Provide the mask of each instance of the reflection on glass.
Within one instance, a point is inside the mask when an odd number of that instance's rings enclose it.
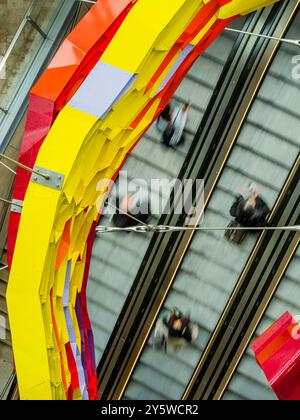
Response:
[[[171,348],[165,353],[161,351],[152,351],[153,333],[149,340],[125,393],[126,399],[180,399],[188,382],[192,375],[244,266],[256,242],[257,235],[249,235],[240,246],[226,240],[221,232],[198,232],[195,236],[166,301],[159,320],[175,306],[185,313],[190,313],[192,320],[199,326],[200,334],[196,341],[179,351],[175,351]],[[298,50],[288,45],[282,45],[261,88],[244,125],[237,142],[211,198],[204,217],[204,226],[227,226],[230,219],[229,210],[237,194],[248,189],[250,183],[256,183],[255,187],[271,209],[299,152],[300,138],[294,134],[299,131],[300,85],[293,80],[291,62],[293,56]],[[300,39],[300,21],[297,17],[288,37]]]
[[[0,48],[0,54],[4,55],[17,30],[27,11],[32,0],[21,0],[23,1],[15,0],[6,0],[0,2],[0,19],[1,23],[0,32],[0,37],[1,41]]]
[[[40,33],[28,22],[27,22],[8,59],[4,71],[1,75],[0,82],[0,107],[8,111],[11,102],[29,68],[33,58],[38,52],[44,40]],[[0,46],[0,54],[4,55],[31,3],[31,1],[23,0],[20,2],[12,2],[8,1],[6,6],[0,4],[2,14],[0,34],[7,34],[2,38],[6,40]],[[38,24],[46,34],[52,22],[62,3],[62,0],[51,0],[41,1],[37,0],[31,14],[32,19]],[[0,118],[4,115],[0,109]],[[10,14],[10,7],[12,10]]]
[[[253,352],[249,346],[223,398],[226,400],[276,400],[276,396],[269,385],[263,372],[256,362]],[[255,334],[253,341],[262,334],[278,319],[288,310],[294,316],[300,315],[300,303],[299,299],[300,293],[300,280],[299,276],[300,268],[300,248],[291,262],[286,274],[283,279]]]
[[[176,107],[188,101],[191,105],[189,117],[185,133],[185,142],[174,149],[166,148],[161,145],[161,136],[153,125],[148,132],[131,154],[123,170],[127,172],[128,178],[137,184],[146,182],[149,186],[152,179],[164,179],[169,180],[177,178],[187,153],[192,142],[226,61],[229,55],[237,35],[230,33],[224,33],[205,53],[194,65],[174,96],[173,101]],[[96,359],[100,360],[111,333],[151,240],[151,234],[144,235],[132,233],[110,233],[104,237],[98,236],[95,242],[91,267],[88,292],[88,304],[95,337]],[[158,224],[160,214],[155,214],[150,219],[149,223]],[[103,217],[100,222],[101,225],[110,223],[109,218]],[[243,22],[243,18],[240,23],[240,28]]]

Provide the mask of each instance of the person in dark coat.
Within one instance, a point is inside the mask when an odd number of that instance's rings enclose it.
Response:
[[[270,210],[267,204],[257,192],[255,187],[250,187],[250,197],[246,198],[240,194],[237,197],[230,210],[231,217],[234,217],[236,222],[243,226],[248,227],[263,227],[267,225],[267,218],[270,212]]]
[[[113,216],[112,221],[115,226],[119,228],[126,228],[136,226],[140,223],[145,223],[149,220],[150,214],[149,204],[146,198],[142,197],[138,194],[129,194],[122,198],[124,199],[117,198],[116,202],[116,206],[118,209]],[[147,207],[146,211],[139,210],[143,207]],[[143,203],[140,202],[142,199]]]

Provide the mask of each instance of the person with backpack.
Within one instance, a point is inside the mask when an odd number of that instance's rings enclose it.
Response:
[[[178,351],[191,344],[196,341],[199,335],[199,327],[196,323],[192,321],[190,315],[182,313],[177,307],[173,307],[168,313],[159,319],[156,324],[153,337],[152,344],[154,350],[161,350],[166,352],[169,347],[175,351]]]
[[[267,225],[267,218],[270,212],[270,210],[268,206],[261,196],[258,193],[255,184],[250,184],[249,189],[249,195],[245,197],[243,195],[239,194],[236,198],[230,210],[231,217],[234,217],[236,222],[245,227],[263,227]]]
[[[189,315],[185,315],[179,310],[177,308],[173,308],[168,317],[164,318],[164,323],[168,329],[169,336],[173,338],[177,338],[186,340],[186,342],[191,343],[192,341],[192,332],[190,327],[191,321]]]
[[[112,221],[115,226],[121,228],[125,228],[132,227],[138,225],[138,222],[147,223],[149,219],[151,211],[150,206],[147,195],[140,192],[133,194],[126,194],[123,198],[117,197],[116,202],[117,211],[113,216]]]
[[[158,131],[162,134],[162,142],[165,146],[170,147],[175,147],[183,143],[185,139],[184,132],[186,125],[190,108],[189,103],[186,103],[182,106],[173,106],[170,102],[157,119],[157,127]]]

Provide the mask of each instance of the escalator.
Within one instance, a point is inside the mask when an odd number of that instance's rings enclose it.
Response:
[[[205,105],[209,102],[213,90],[233,45],[237,35],[228,32],[223,35],[202,57],[187,77],[184,83],[184,90],[180,89],[174,99],[179,104],[187,100],[192,104],[189,121],[186,132],[186,140],[184,145],[177,150],[166,149],[161,147],[159,137],[156,132],[155,128],[151,128],[146,136],[146,141],[143,148],[137,147],[130,157],[132,163],[130,167],[130,178],[140,177],[142,173],[145,179],[155,176],[159,178],[176,178],[189,148],[205,109]],[[97,293],[90,293],[89,305],[92,319],[95,319],[94,327],[95,331],[99,331],[100,337],[97,342],[106,344],[107,336],[103,337],[103,329],[98,329],[98,321],[102,319],[105,328],[111,324],[110,333],[113,328],[111,308],[122,307],[126,296],[126,287],[130,289],[128,267],[128,262],[132,262],[134,267],[138,268],[140,261],[144,254],[143,249],[146,250],[148,245],[147,240],[143,246],[144,239],[138,235],[130,235],[136,239],[129,242],[126,235],[127,248],[122,247],[122,242],[115,235],[110,243],[110,237],[106,236],[106,244],[105,248],[111,260],[102,256],[106,253],[100,251],[95,258],[96,262],[102,261],[101,272],[105,275],[107,271],[108,286],[105,284],[105,291],[100,287],[99,272],[97,266],[94,284],[97,289]],[[123,271],[126,275],[126,285],[122,285],[111,294],[113,283],[110,279],[116,277],[115,267],[122,263],[122,257],[127,270]],[[8,373],[12,371],[12,357],[9,339],[5,345],[1,346],[1,360],[9,366]],[[5,297],[8,273],[4,270],[1,275],[6,280],[1,283],[1,307],[6,313],[6,306]],[[79,6],[76,19],[88,10],[86,3]],[[99,292],[104,305],[109,302],[108,306],[102,312],[97,297]],[[234,23],[233,27],[242,28],[244,19]],[[147,160],[150,151],[156,153],[155,159]],[[91,271],[90,290],[93,290],[93,265]],[[112,250],[118,250],[118,255],[115,259]],[[7,378],[3,376],[3,383],[0,388],[4,386]],[[158,218],[153,216],[152,223],[157,222]],[[120,290],[122,298],[119,304],[118,300]],[[122,281],[122,275],[118,274],[118,280]],[[93,310],[95,306],[97,310],[93,318]],[[116,308],[115,320],[119,314]],[[6,352],[3,348],[8,349],[9,358]],[[104,223],[110,222],[104,218]],[[114,266],[114,261],[119,262]],[[152,173],[153,167],[156,172]],[[112,243],[111,247],[106,245]]]
[[[191,110],[186,129],[184,144],[175,149],[164,148],[161,144],[161,139],[154,125],[150,128],[145,136],[130,155],[123,169],[127,174],[129,179],[138,185],[138,179],[146,180],[149,186],[151,179],[176,179],[182,166],[209,101],[237,36],[225,31],[216,41],[196,62],[173,97],[176,104],[180,105],[187,101],[191,102]],[[104,236],[99,235],[95,240],[89,280],[88,295],[89,312],[94,332],[96,355],[96,361],[100,360],[139,268],[150,242],[151,236],[137,233],[111,233]],[[149,223],[158,225],[159,215],[152,215]],[[100,225],[109,225],[109,218],[103,217],[100,221]],[[235,27],[241,28],[245,19],[235,22]]]
[[[277,50],[278,43],[262,41],[252,37],[242,37],[236,44],[222,74],[189,152],[179,176],[180,179],[206,179],[206,205],[213,193],[214,188],[223,173],[224,166],[236,143],[236,139],[245,120],[258,88]],[[193,237],[193,231],[162,235],[156,233],[152,239],[121,313],[98,367],[99,396],[105,399],[117,399],[121,398],[149,334],[168,292],[174,281],[174,277]],[[284,36],[297,10],[298,1],[280,3],[273,8],[267,9],[255,15],[246,26],[248,31],[259,32],[265,35]],[[182,226],[186,219],[171,212],[161,218],[159,224],[176,225]],[[147,390],[147,394],[157,398],[158,391],[150,391],[149,382],[146,377],[143,385]],[[202,205],[198,212],[201,216]],[[160,364],[159,368],[166,368]],[[155,379],[160,380],[158,374]]]
[[[197,233],[177,275],[176,279],[164,305],[163,311],[169,310],[175,305],[183,311],[191,311],[192,318],[200,327],[200,335],[196,343],[176,353],[171,350],[166,354],[153,351],[150,338],[124,395],[125,399],[177,399],[181,398],[187,384],[193,373],[237,281],[255,245],[257,237],[249,235],[244,243],[239,246],[226,242],[220,233],[213,232]],[[234,199],[234,194],[251,182],[255,182],[259,190],[272,209],[299,153],[300,140],[295,134],[299,129],[300,120],[299,107],[300,103],[299,86],[292,78],[291,59],[297,52],[294,47],[282,45],[258,94],[235,146],[212,196],[205,214],[204,221],[205,226],[226,226],[229,219],[228,211]],[[287,37],[299,40],[300,34],[299,13]]]

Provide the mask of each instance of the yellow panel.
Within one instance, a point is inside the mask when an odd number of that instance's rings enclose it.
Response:
[[[157,38],[161,32],[163,27],[165,29],[170,21],[180,9],[186,0],[140,0],[134,7],[129,14],[111,42],[108,49],[104,53],[100,60],[134,74],[145,59],[145,53],[148,54]],[[134,46],[134,48],[124,48],[124,46]],[[138,37],[137,34],[144,34]]]
[[[18,362],[16,366],[19,387],[21,394],[24,399],[32,398],[30,383],[35,383],[34,399],[52,399],[47,351],[47,345],[39,291],[43,269],[45,262],[56,211],[57,200],[60,192],[50,189],[41,196],[41,186],[32,183],[26,195],[22,212],[22,216],[14,256],[7,293],[7,298],[9,302],[9,308],[18,308],[18,310],[9,310],[10,323],[14,345],[14,356]],[[47,218],[42,217],[45,203],[47,211]]]

